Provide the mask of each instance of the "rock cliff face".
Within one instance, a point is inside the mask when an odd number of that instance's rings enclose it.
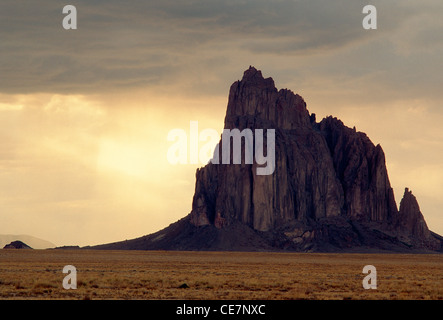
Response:
[[[256,164],[249,165],[245,164],[237,165],[210,164],[197,171],[196,184],[191,221],[196,226],[214,224],[215,217],[223,217],[226,225],[238,220],[258,231],[270,231],[293,220],[304,221],[325,217],[333,217],[341,214],[343,202],[343,190],[336,176],[333,162],[323,135],[312,126],[304,99],[288,90],[277,91],[271,78],[264,79],[259,71],[251,68],[246,71],[242,80],[234,83],[231,87],[225,123],[225,129],[275,129],[275,152],[276,166],[273,174],[260,176],[256,174]]]
[[[349,218],[370,221],[379,221],[387,224],[391,224],[397,213],[397,206],[395,202],[393,190],[390,185],[385,162],[385,155],[380,145],[375,146],[365,134],[346,127],[341,121],[331,117],[322,120],[318,126],[317,126],[325,138],[334,166],[335,171],[344,192],[344,197],[343,213]]]
[[[96,248],[204,250],[284,250],[307,251],[376,250],[402,251],[421,250],[441,250],[441,238],[428,229],[414,196],[407,190],[398,210],[388,176],[384,153],[380,145],[375,146],[365,134],[347,127],[339,119],[328,117],[317,123],[314,114],[310,114],[302,97],[287,89],[277,90],[272,79],[263,77],[260,71],[252,67],[244,72],[242,81],[236,81],[230,89],[224,129],[258,129],[275,129],[275,169],[271,175],[256,175],[258,165],[255,161],[251,164],[209,164],[197,170],[195,191],[191,213],[185,218],[154,234],[121,243],[106,245]],[[269,143],[266,137],[264,143],[265,151]]]

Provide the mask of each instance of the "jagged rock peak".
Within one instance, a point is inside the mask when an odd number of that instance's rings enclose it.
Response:
[[[261,71],[250,65],[249,69],[245,70],[241,81],[245,84],[252,85],[260,85],[264,87],[268,87],[276,90],[274,80],[270,77],[269,77],[265,79],[263,76]]]
[[[400,203],[400,212],[409,216],[411,215],[415,215],[418,213],[420,213],[420,209],[416,198],[410,190],[406,186],[403,197]]]
[[[260,70],[251,66],[245,71],[242,79],[233,83],[230,89],[228,104],[225,120],[225,128],[229,129],[233,128],[237,128],[241,129],[246,127],[267,128],[294,129],[302,127],[311,127],[310,122],[310,116],[303,98],[299,95],[287,89],[282,89],[278,91],[272,78],[264,78]]]
[[[409,189],[410,188],[405,188],[403,197],[400,203],[400,207],[398,217],[398,225],[400,230],[406,231],[409,235],[409,239],[411,243],[418,244],[436,250],[440,250],[441,243],[433,237],[429,229],[421,212],[417,199]]]
[[[418,236],[420,237],[425,236],[428,231],[428,229],[422,215],[418,202],[416,198],[409,189],[410,188],[405,188],[404,194],[402,199],[400,203],[399,216],[399,221],[401,225],[409,230],[414,236]]]
[[[387,172],[384,153],[380,145],[375,146],[367,136],[366,134],[347,127],[339,119],[329,116],[321,121],[317,126],[324,136],[332,157],[336,173],[339,178],[345,194],[345,200],[344,209],[348,217],[368,219],[372,221],[391,221],[397,213],[397,206],[395,202],[394,194],[390,184]]]

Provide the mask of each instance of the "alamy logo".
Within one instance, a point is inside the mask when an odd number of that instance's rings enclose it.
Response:
[[[362,282],[364,290],[365,289],[377,289],[377,273],[376,268],[372,265],[365,265],[362,272],[366,274],[368,274],[363,280]]]
[[[77,289],[77,271],[74,265],[65,265],[63,269],[63,273],[68,273],[68,274],[63,280],[63,288],[67,290],[72,289]]]
[[[198,163],[205,164],[209,161],[214,164],[231,164],[231,159],[233,164],[242,164],[242,154],[244,154],[244,164],[253,164],[254,160],[257,165],[256,172],[257,175],[272,175],[275,169],[275,129],[266,129],[266,157],[264,147],[265,142],[263,129],[255,129],[254,131],[248,128],[242,130],[236,129],[224,129],[221,138],[221,158],[220,156],[219,133],[213,129],[206,129],[200,132],[198,130],[198,121],[190,121],[190,164],[196,164]],[[188,137],[186,132],[182,129],[173,129],[168,134],[167,141],[177,141],[168,149],[167,158],[170,164],[188,164]],[[206,141],[206,142],[199,151],[199,142]],[[242,140],[244,143],[244,152],[242,152]],[[207,154],[213,150],[212,157]]]
[[[63,14],[67,14],[63,19],[62,23],[63,27],[66,31],[71,29],[76,30],[77,28],[77,10],[75,6],[71,5],[67,5],[62,9]]]

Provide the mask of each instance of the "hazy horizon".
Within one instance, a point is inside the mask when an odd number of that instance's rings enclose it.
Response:
[[[166,138],[170,129],[179,128],[189,132],[189,121],[198,121],[200,131],[208,127],[222,131],[230,86],[251,65],[262,71],[263,77],[272,77],[278,89],[287,88],[304,97],[309,112],[317,114],[317,122],[329,114],[341,119],[346,126],[365,132],[374,144],[381,144],[385,153],[389,177],[398,207],[406,186],[415,195],[430,230],[443,235],[443,126],[443,63],[442,2],[437,0],[411,1],[372,1],[378,12],[378,30],[363,30],[362,25],[364,1],[289,0],[269,1],[135,1],[128,4],[113,0],[104,2],[72,1],[78,11],[78,30],[63,30],[63,4],[53,0],[34,2],[3,0],[0,8],[0,234],[25,234],[47,240],[57,245],[94,245],[135,238],[158,231],[188,214],[191,208],[197,164],[171,165],[165,157],[171,144]]]

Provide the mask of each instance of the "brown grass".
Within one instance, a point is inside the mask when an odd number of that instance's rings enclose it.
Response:
[[[0,299],[233,299],[263,299],[267,300],[300,299],[443,299],[443,255],[358,254],[243,253],[235,252],[175,252],[52,250],[0,250]],[[366,264],[373,264],[377,269],[377,290],[364,290],[361,282],[365,276],[361,271]],[[62,272],[63,267],[70,264],[77,268],[77,290],[65,290],[61,284],[65,276]],[[189,288],[178,288],[185,282]]]

